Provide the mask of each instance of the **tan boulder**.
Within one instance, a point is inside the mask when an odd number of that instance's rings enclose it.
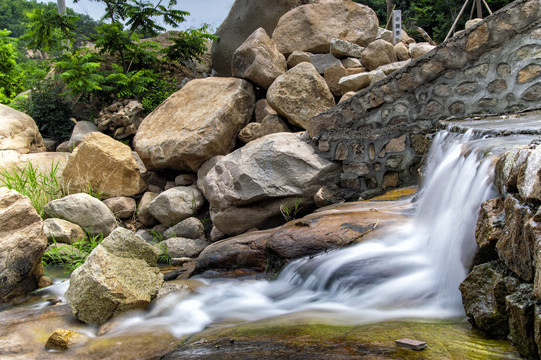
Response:
[[[297,65],[303,62],[311,62],[309,57],[313,54],[309,52],[295,50],[291,53],[287,59],[287,64],[288,68],[292,68]]]
[[[408,45],[402,42],[400,42],[395,45],[394,46],[395,52],[397,56],[398,61],[404,61],[410,59],[410,54]]]
[[[397,58],[394,46],[390,43],[382,39],[379,39],[369,44],[363,52],[362,55],[362,63],[364,67],[371,71],[377,68],[382,65],[389,64],[397,61]]]
[[[272,41],[263,28],[257,28],[233,54],[232,61],[232,72],[233,76],[249,80],[262,88],[267,89],[277,77],[283,74],[287,71],[287,66],[285,57],[280,53],[275,43]]]
[[[20,153],[42,152],[46,150],[42,137],[36,124],[31,117],[23,113],[5,105],[0,104],[0,150],[14,150]]]
[[[374,11],[368,7],[349,0],[333,0],[320,3],[308,4],[297,7],[282,16],[273,32],[272,38],[282,53],[288,55],[297,50],[309,51],[316,53],[329,53],[331,41],[335,39],[345,40],[361,46],[365,46],[377,37],[378,29],[378,20]]]
[[[355,95],[357,93],[354,91],[348,91],[340,98],[339,103],[341,103],[347,100]]]
[[[47,239],[43,231],[43,224],[41,218],[32,206],[30,200],[16,191],[1,187],[0,193],[0,303],[9,302],[28,295],[38,287],[38,281],[43,274],[42,257],[47,245]]]
[[[257,122],[261,122],[268,114],[277,115],[277,113],[268,103],[266,99],[262,99],[257,101],[255,109],[255,121]]]
[[[251,119],[255,103],[255,97],[253,86],[245,80],[233,78],[225,78],[211,77],[211,78],[191,80],[180,90],[172,95],[143,120],[134,139],[134,148],[149,169],[164,169],[187,170],[196,172],[202,163],[214,156],[228,153],[235,147],[235,139],[240,131]]]
[[[343,94],[352,91],[356,92],[360,90],[369,86],[374,76],[375,72],[365,72],[363,73],[355,74],[343,77],[339,80],[339,85]]]
[[[239,140],[240,140],[246,143],[257,139],[263,136],[275,133],[286,132],[290,132],[289,128],[282,120],[280,117],[281,116],[269,114],[260,123],[256,122],[248,124],[245,128],[243,128],[239,134]]]
[[[346,70],[342,64],[336,64],[327,68],[324,73],[324,78],[331,92],[336,96],[342,96],[342,90],[339,83],[340,79],[346,76]]]
[[[410,44],[409,46],[409,50],[412,58],[415,59],[421,56],[435,48],[435,46],[430,44],[427,42],[421,42],[423,43]]]
[[[63,172],[63,183],[68,193],[86,192],[89,186],[95,191],[99,192],[105,197],[132,196],[143,192],[146,188],[146,184],[142,178],[138,167],[129,147],[102,133],[95,132],[89,134],[74,151]]]
[[[9,171],[14,169],[15,167],[24,168],[30,165],[39,172],[46,174],[50,174],[53,169],[56,171],[55,175],[58,180],[60,180],[63,171],[69,159],[72,155],[69,153],[47,152],[21,154],[14,150],[5,150],[0,152],[0,168],[3,168]]]
[[[278,113],[282,115],[293,125],[306,129],[309,121],[312,117],[332,107],[335,103],[334,98],[327,84],[324,79],[316,70],[312,64],[308,63],[301,63],[288,71],[287,73],[277,78],[268,90],[267,95],[267,101]]]

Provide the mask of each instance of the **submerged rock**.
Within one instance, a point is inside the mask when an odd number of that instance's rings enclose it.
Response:
[[[83,322],[94,324],[101,324],[114,316],[130,310],[139,309],[145,309],[156,295],[163,282],[163,276],[157,267],[158,250],[127,229],[119,228],[113,232],[96,247],[88,257],[84,264],[72,273],[69,286],[65,296],[74,314]]]
[[[59,351],[66,350],[75,346],[80,345],[86,343],[89,339],[89,337],[80,333],[65,329],[56,329],[53,333],[48,339],[44,347],[51,350],[57,350]]]

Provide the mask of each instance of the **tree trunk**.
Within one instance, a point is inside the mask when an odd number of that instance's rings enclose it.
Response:
[[[392,14],[393,4],[392,0],[386,0],[387,14],[387,30],[391,23],[389,20],[390,18],[391,20]]]
[[[66,13],[66,5],[65,0],[57,0],[58,12],[61,15]]]

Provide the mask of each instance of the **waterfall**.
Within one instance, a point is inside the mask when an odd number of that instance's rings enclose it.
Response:
[[[151,311],[134,315],[124,320],[118,331],[140,327],[166,327],[176,336],[201,330],[210,323],[227,320],[240,320],[249,321],[296,312],[326,313],[335,318],[340,314],[345,318],[359,323],[401,318],[438,318],[464,316],[458,286],[467,273],[476,248],[474,236],[477,213],[482,202],[497,195],[493,185],[493,158],[485,147],[476,147],[471,134],[458,135],[442,131],[434,137],[426,170],[426,178],[415,206],[415,215],[406,224],[399,224],[379,238],[310,258],[303,258],[290,263],[274,281],[254,281],[223,280],[201,290],[199,294],[179,301],[172,296],[161,301]]]

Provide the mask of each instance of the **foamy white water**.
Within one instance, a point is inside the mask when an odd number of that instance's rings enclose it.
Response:
[[[359,323],[401,318],[439,318],[463,316],[459,285],[466,275],[476,248],[474,233],[478,210],[482,202],[497,195],[493,185],[493,158],[467,145],[471,135],[456,135],[440,132],[434,138],[427,168],[427,176],[416,207],[416,215],[406,224],[398,225],[384,237],[310,258],[304,258],[290,263],[274,281],[242,281],[226,280],[203,289],[200,294],[179,301],[173,296],[166,299],[149,312],[136,314],[126,319],[114,333],[128,329],[143,328],[147,330],[152,327],[167,328],[176,336],[201,330],[211,323],[227,319],[251,321],[294,312],[309,311],[344,313],[349,319]]]

